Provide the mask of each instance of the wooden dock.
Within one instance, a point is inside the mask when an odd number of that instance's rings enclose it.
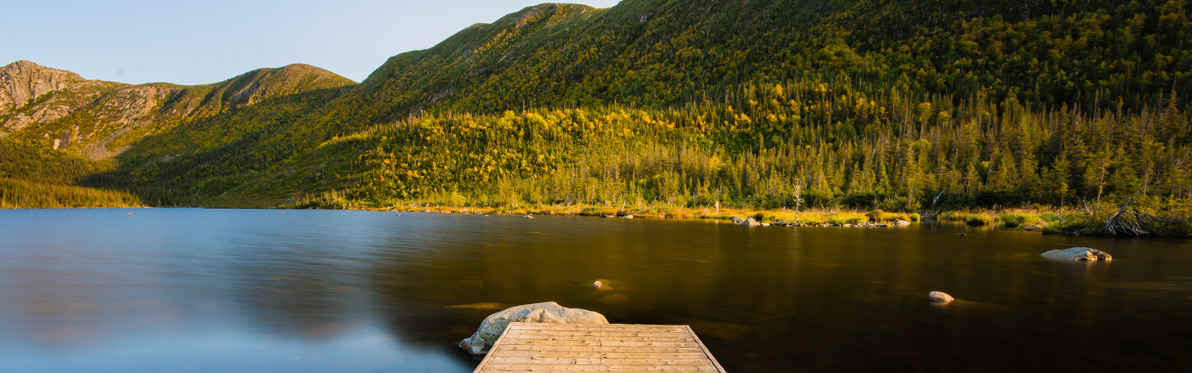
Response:
[[[619,324],[604,325],[532,323],[515,322],[510,324],[474,372],[532,371],[551,372],[670,371],[725,372],[688,325],[641,325]]]

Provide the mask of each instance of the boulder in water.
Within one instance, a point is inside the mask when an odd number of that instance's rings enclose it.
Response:
[[[951,302],[955,300],[953,297],[946,293],[938,291],[931,291],[928,295],[929,300],[934,303],[941,304],[945,304]]]
[[[470,337],[460,342],[459,346],[474,355],[485,355],[489,351],[510,322],[558,323],[577,324],[609,324],[606,318],[599,313],[583,309],[563,307],[553,301],[516,306],[495,313],[487,317],[481,324],[478,330]]]
[[[1075,247],[1061,250],[1057,249],[1048,251],[1040,255],[1043,257],[1051,260],[1072,261],[1096,261],[1100,260],[1107,261],[1112,261],[1112,256],[1105,252],[1098,250],[1085,247]]]
[[[595,288],[602,291],[608,291],[613,289],[611,285],[611,281],[606,279],[598,279],[593,282],[592,285]]]

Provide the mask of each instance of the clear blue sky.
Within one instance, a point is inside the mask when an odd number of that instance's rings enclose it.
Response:
[[[314,1],[310,0],[155,0],[149,1],[25,0],[8,2],[3,6],[4,32],[0,33],[0,66],[18,60],[29,60],[44,66],[74,71],[85,78],[131,83],[166,82],[191,85],[218,82],[260,67],[278,67],[293,63],[316,65],[359,82],[391,56],[407,51],[427,48],[474,23],[491,23],[506,14],[547,1],[519,0],[447,0],[443,1],[381,0]],[[573,2],[604,9],[615,5],[619,0],[585,0]]]

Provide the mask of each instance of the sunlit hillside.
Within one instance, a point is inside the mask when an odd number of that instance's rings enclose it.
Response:
[[[412,203],[478,206],[556,205],[787,208],[792,206],[906,211],[1015,206],[1094,206],[1117,204],[1138,191],[1140,205],[1163,209],[1192,199],[1192,117],[1186,109],[1192,93],[1192,5],[1179,1],[1103,2],[984,2],[676,1],[628,0],[609,10],[548,3],[465,29],[431,49],[395,55],[359,85],[319,84],[173,122],[123,144],[116,168],[85,179],[83,185],[130,190],[153,205],[388,207]],[[47,140],[9,135],[35,144]]]

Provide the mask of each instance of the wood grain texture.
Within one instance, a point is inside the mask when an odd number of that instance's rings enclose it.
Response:
[[[627,371],[694,372],[725,372],[690,327],[685,325],[645,325],[615,324],[603,325],[526,323],[516,322],[510,324],[474,372],[501,372],[512,371],[535,372],[604,372]]]

